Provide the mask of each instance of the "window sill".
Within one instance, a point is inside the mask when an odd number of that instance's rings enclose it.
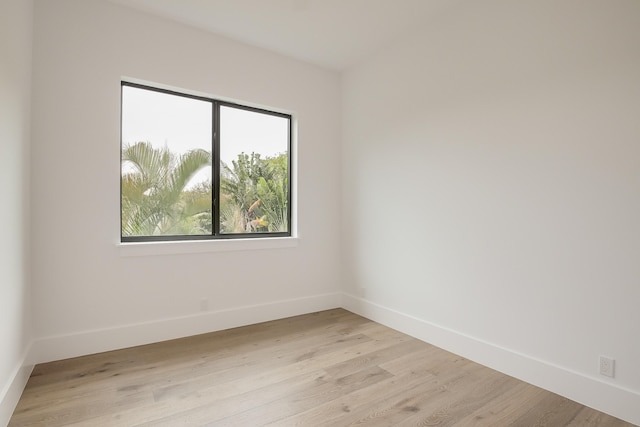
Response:
[[[279,237],[277,238],[235,239],[223,240],[178,241],[164,242],[150,242],[118,243],[121,256],[145,256],[202,253],[253,250],[273,249],[297,247],[299,239],[296,237]]]

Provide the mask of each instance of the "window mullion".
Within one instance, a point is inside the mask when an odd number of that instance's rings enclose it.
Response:
[[[213,127],[212,138],[212,219],[212,230],[213,236],[219,236],[220,232],[220,196],[221,174],[220,147],[220,103],[216,101],[212,101],[212,123]]]

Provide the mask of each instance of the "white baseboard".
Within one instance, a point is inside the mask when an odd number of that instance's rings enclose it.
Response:
[[[29,362],[27,355],[31,352],[27,349],[21,363],[16,367],[8,382],[2,390],[0,390],[0,426],[7,426],[25,387],[35,364]]]
[[[342,307],[357,314],[461,356],[501,372],[634,424],[640,425],[640,393],[602,381],[598,378],[587,375],[493,344],[394,310],[348,294],[343,294]]]
[[[331,293],[308,297],[240,307],[218,311],[205,312],[187,316],[97,330],[91,330],[70,334],[46,337],[35,340],[32,350],[32,359],[37,363],[41,363],[158,342],[227,329],[340,307],[342,293]]]

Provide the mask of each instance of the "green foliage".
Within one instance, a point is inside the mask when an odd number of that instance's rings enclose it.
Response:
[[[154,148],[149,142],[140,142],[123,148],[122,161],[131,170],[122,174],[122,236],[140,236],[211,233],[211,228],[203,230],[203,223],[198,219],[211,210],[211,185],[203,183],[191,190],[184,191],[186,187],[198,171],[211,164],[211,154],[205,150],[192,150],[181,156],[176,155],[167,148]]]
[[[256,153],[250,154],[240,153],[237,160],[232,161],[232,167],[222,163],[221,192],[221,232],[226,233],[261,232],[282,232],[288,230],[288,156],[284,154],[263,159]]]
[[[122,159],[126,170],[122,176],[122,236],[180,235],[202,235],[211,234],[213,229],[211,205],[212,193],[210,181],[199,183],[188,189],[186,187],[198,171],[211,164],[211,154],[204,150],[193,150],[179,157],[165,148],[155,148],[148,142],[140,142],[123,148]],[[283,232],[288,230],[288,190],[289,184],[288,157],[285,153],[274,157],[261,158],[260,154],[255,153],[249,154],[241,153],[231,166],[222,163],[220,189],[220,229],[221,233]]]

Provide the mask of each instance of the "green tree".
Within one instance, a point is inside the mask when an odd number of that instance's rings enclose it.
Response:
[[[242,153],[233,161],[231,167],[224,163],[222,164],[221,185],[221,204],[220,208],[221,224],[221,231],[227,233],[258,232],[269,232],[286,231],[288,227],[287,203],[288,199],[288,159],[286,154],[264,159],[257,153],[248,154]]]
[[[209,230],[202,230],[202,226],[206,223],[206,215],[211,216],[211,184],[199,184],[194,189],[185,191],[186,187],[198,171],[211,164],[211,155],[208,151],[200,149],[192,150],[180,156],[173,153],[167,148],[154,148],[149,142],[139,142],[122,148],[122,162],[127,170],[122,176],[122,236],[142,236],[176,234],[200,234],[212,232],[209,224]]]
[[[269,172],[268,177],[263,176],[258,179],[257,186],[257,194],[260,201],[261,212],[264,220],[268,225],[269,231],[287,231],[288,227],[288,192],[289,188],[288,157],[284,154],[279,156],[265,159],[266,167]]]

